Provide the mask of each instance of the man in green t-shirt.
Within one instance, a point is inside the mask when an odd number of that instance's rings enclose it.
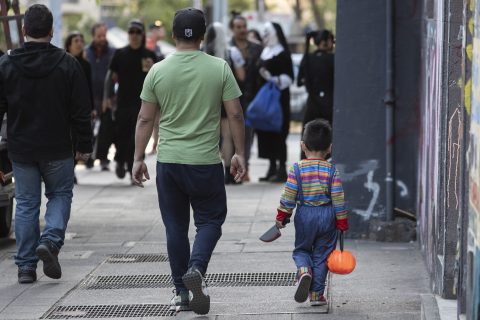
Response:
[[[220,121],[221,105],[223,101],[232,133],[236,152],[231,161],[231,173],[236,181],[241,181],[246,172],[244,156],[244,120],[239,98],[241,93],[230,68],[224,60],[207,55],[199,50],[205,31],[205,19],[202,10],[187,8],[176,12],[173,24],[173,37],[176,43],[176,52],[153,66],[146,77],[141,95],[142,103],[136,127],[134,164],[132,172],[134,183],[139,186],[150,176],[143,160],[145,148],[151,135],[156,114],[159,113],[159,138],[157,150],[157,189],[160,209],[167,236],[167,249],[176,293],[171,302],[171,310],[192,310],[200,315],[208,313],[210,306],[210,298],[206,290],[204,276],[212,253],[221,235],[221,228],[227,212],[223,169],[219,153]],[[188,233],[190,217],[190,205],[193,210],[193,215],[197,232],[191,254]],[[189,289],[193,295],[189,300]]]

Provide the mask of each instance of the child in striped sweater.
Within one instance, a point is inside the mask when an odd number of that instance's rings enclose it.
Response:
[[[331,153],[331,142],[332,138],[331,127],[327,121],[322,119],[317,119],[306,124],[300,148],[305,152],[307,159],[300,161],[290,168],[284,190],[280,200],[280,205],[277,211],[276,223],[279,228],[285,228],[284,220],[290,218],[296,206],[297,210],[294,218],[295,232],[295,248],[293,252],[293,259],[297,267],[297,286],[295,297],[296,302],[304,302],[309,298],[312,306],[325,305],[327,302],[324,294],[327,271],[326,260],[335,247],[337,238],[337,230],[346,231],[348,228],[347,211],[345,207],[343,188],[339,174],[334,165],[326,161],[325,157]]]

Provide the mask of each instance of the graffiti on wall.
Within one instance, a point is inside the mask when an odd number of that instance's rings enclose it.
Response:
[[[419,189],[417,202],[418,206],[419,226],[421,245],[428,254],[426,260],[428,268],[431,272],[434,265],[434,237],[429,236],[436,233],[436,225],[438,210],[437,205],[439,201],[437,192],[440,181],[439,169],[440,163],[440,140],[441,90],[443,53],[443,19],[444,9],[442,0],[435,3],[433,18],[426,21],[426,36],[422,51],[424,64],[423,68],[422,99],[421,125],[419,141],[418,180]]]
[[[364,186],[367,196],[367,201],[364,203],[368,203],[365,207],[359,208],[352,208],[352,211],[361,217],[363,221],[367,221],[372,218],[376,218],[384,214],[382,206],[379,205],[379,197],[381,190],[381,186],[385,184],[385,181],[375,180],[376,172],[379,168],[379,160],[373,159],[361,162],[358,166],[358,168],[352,171],[346,171],[346,166],[339,164],[337,166],[342,175],[342,180],[345,182],[349,182],[355,179],[364,179],[363,188]],[[401,179],[396,179],[397,191],[397,195],[402,198],[410,197],[410,193],[406,184]],[[383,176],[381,173],[377,176]]]
[[[480,104],[480,11],[480,0],[472,1],[473,9],[473,20],[468,22],[468,26],[473,28],[472,66],[470,103],[471,107],[470,144],[468,153],[469,165],[469,210],[468,251],[474,257],[473,261],[472,280],[472,304],[470,312],[475,320],[480,317],[479,311],[480,307],[480,259],[479,255],[480,251],[480,194],[479,190],[480,182]]]

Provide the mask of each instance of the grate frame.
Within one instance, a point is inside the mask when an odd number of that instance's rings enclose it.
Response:
[[[290,272],[250,273],[214,273],[206,275],[206,282],[208,287],[243,287],[256,286],[260,287],[271,286],[294,286],[296,273]],[[148,274],[144,275],[124,275],[102,276],[94,276],[87,280],[81,287],[88,290],[101,289],[124,289],[147,288],[169,288],[173,286],[171,275],[167,274]]]
[[[129,263],[145,263],[164,262],[168,262],[169,260],[168,256],[164,254],[114,254],[107,257],[106,263],[112,264]]]
[[[88,306],[84,305],[72,306],[57,306],[45,315],[40,318],[43,319],[67,319],[98,318],[137,318],[160,317],[173,317],[176,315],[175,311],[169,311],[170,306],[163,304],[127,304],[125,305],[92,305]]]

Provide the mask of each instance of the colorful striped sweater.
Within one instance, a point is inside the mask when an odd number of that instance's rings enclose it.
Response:
[[[331,163],[320,159],[308,159],[298,162],[302,183],[302,187],[304,198],[304,206],[320,206],[331,202],[335,213],[337,221],[347,219],[347,210],[345,205],[343,188],[339,173],[336,169],[334,173],[332,172],[334,168]],[[298,184],[295,173],[294,166],[289,169],[288,177],[280,201],[280,205],[278,209],[279,214],[283,213],[290,217],[297,204],[300,204],[300,200],[297,198]],[[334,174],[332,181],[331,192],[329,186],[332,174]]]

